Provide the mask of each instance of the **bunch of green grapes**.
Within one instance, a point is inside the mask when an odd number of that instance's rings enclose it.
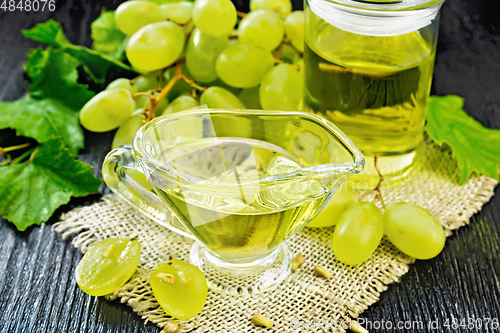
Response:
[[[161,5],[150,1],[134,0],[121,3],[115,11],[116,26],[129,37],[126,47],[126,61],[140,74],[135,78],[119,78],[110,83],[105,90],[94,97],[81,109],[80,118],[82,126],[91,131],[98,132],[117,130],[113,142],[113,147],[131,143],[138,129],[153,118],[179,112],[202,105],[210,108],[275,110],[294,111],[301,109],[303,84],[302,65],[302,53],[304,49],[304,11],[292,11],[291,0],[250,0],[250,13],[238,13],[231,0],[169,1]]]
[[[335,226],[332,241],[332,247],[337,260],[349,265],[357,265],[367,260],[375,251],[379,245],[384,234],[402,252],[416,259],[430,259],[438,255],[443,249],[446,237],[442,225],[426,210],[412,203],[404,202],[395,203],[386,208],[384,214],[375,204],[364,201],[359,201],[356,192],[343,190],[334,194],[330,201],[323,209],[307,226],[315,228]]]

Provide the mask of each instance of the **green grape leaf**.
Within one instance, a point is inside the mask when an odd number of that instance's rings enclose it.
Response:
[[[62,51],[53,49],[49,46],[45,51],[40,48],[32,49],[28,54],[28,60],[25,65],[28,76],[32,79],[29,89],[32,97],[39,98],[47,97],[57,99],[73,109],[79,109],[91,98],[96,94],[92,91],[88,91],[88,85],[81,84],[77,83],[78,77],[77,67],[81,64],[78,60]]]
[[[126,45],[125,39],[126,35],[119,30],[116,24],[114,11],[107,11],[103,8],[100,15],[91,25],[91,37],[93,40],[92,48],[114,59],[123,59]]]
[[[27,38],[59,48],[74,57],[80,61],[86,73],[97,83],[104,83],[108,75],[115,75],[122,76],[127,74],[127,72],[135,72],[132,68],[119,61],[97,51],[81,46],[70,43],[65,36],[60,23],[50,19],[47,22],[38,24],[33,28],[29,30],[22,30],[22,34]]]
[[[426,130],[431,139],[441,145],[445,143],[450,146],[454,156],[457,160],[458,166],[460,170],[460,181],[462,185],[474,172],[478,175],[486,175],[499,181],[500,156],[499,152],[500,142],[500,130],[495,130],[486,128],[480,123],[466,113],[463,109],[464,103],[464,99],[458,96],[449,95],[444,97],[434,96],[431,97],[428,107]]]
[[[52,138],[36,148],[27,162],[0,167],[0,198],[0,215],[15,225],[22,232],[32,225],[47,221],[58,207],[69,202],[71,197],[79,197],[98,192],[101,181],[93,177],[93,167],[74,159],[60,140]]]
[[[78,118],[79,114],[74,110],[69,108],[59,101],[54,99],[47,98],[41,99],[37,99],[27,96],[12,102],[0,102],[0,129],[11,128],[16,130],[17,135],[29,137],[34,139],[41,143],[45,142],[55,136],[61,138],[69,149],[71,153],[76,154],[79,149],[83,148],[84,140],[83,132],[79,124]]]

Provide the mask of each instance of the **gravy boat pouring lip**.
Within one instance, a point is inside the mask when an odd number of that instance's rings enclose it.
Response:
[[[160,161],[149,153],[145,146],[143,141],[146,134],[158,126],[184,118],[216,114],[222,114],[238,116],[243,116],[268,117],[273,115],[292,118],[304,118],[309,120],[320,126],[331,138],[341,145],[343,149],[351,155],[352,161],[329,163],[323,163],[268,176],[261,179],[250,180],[246,180],[238,185],[242,187],[259,185],[274,184],[278,182],[295,181],[313,176],[317,177],[335,175],[346,176],[357,174],[363,170],[365,163],[363,155],[357,146],[335,125],[329,121],[315,114],[306,112],[294,111],[241,110],[237,109],[228,110],[201,108],[196,108],[171,114],[156,118],[145,125],[138,131],[134,139],[133,148],[138,159],[151,165],[157,170],[176,178],[177,181],[198,186],[223,189],[228,184],[204,180],[197,177],[173,168]],[[215,136],[215,138],[225,138]]]

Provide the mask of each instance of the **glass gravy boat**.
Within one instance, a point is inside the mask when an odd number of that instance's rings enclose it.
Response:
[[[203,271],[212,290],[235,295],[255,294],[278,285],[289,274],[292,256],[284,240],[296,233],[314,217],[346,178],[363,170],[364,159],[360,151],[336,126],[324,119],[311,113],[268,111],[196,109],[159,117],[139,129],[132,146],[124,146],[110,152],[103,163],[103,178],[111,190],[157,222],[196,241],[190,253],[190,261]]]

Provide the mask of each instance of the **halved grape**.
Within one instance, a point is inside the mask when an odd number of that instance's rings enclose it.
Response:
[[[183,50],[185,40],[185,36],[181,27],[173,22],[166,21],[150,24],[142,28],[131,37],[126,48],[126,54],[128,59],[133,66],[143,70],[152,71],[167,67],[175,62],[179,57]]]
[[[252,44],[236,44],[225,49],[219,56],[216,63],[216,67],[217,75],[226,83],[235,87],[242,88],[249,88],[258,85],[262,80],[266,74],[274,66],[274,58],[270,52]]]
[[[371,203],[367,202],[358,202],[349,207],[341,216],[335,228],[332,240],[333,251],[338,260],[349,265],[357,265],[363,262],[372,255],[380,243],[384,232],[384,217],[378,207]]]
[[[344,211],[351,206],[359,201],[358,196],[354,191],[348,190],[338,190],[332,197],[326,205],[318,214],[314,219],[307,224],[307,227],[311,227],[315,228],[322,227],[328,227],[336,225]]]
[[[182,95],[175,99],[163,110],[162,115],[165,115],[182,111],[197,107],[199,105],[198,101],[190,96]]]
[[[259,90],[259,86],[255,86],[255,87],[244,89],[240,92],[237,96],[242,103],[249,109],[262,109],[260,102]]]
[[[173,259],[167,263],[159,263],[157,267],[150,276],[149,280],[155,297],[160,305],[168,315],[178,319],[188,319],[197,315],[203,308],[206,301],[208,290],[207,283],[204,275],[197,267],[177,259]]]
[[[206,105],[210,108],[237,109],[246,109],[245,105],[233,94],[229,91],[223,88],[215,86],[211,86],[201,95],[200,104],[202,105]]]
[[[285,20],[284,24],[286,35],[294,47],[301,52],[305,51],[304,50],[304,11],[294,11],[287,16]]]
[[[430,259],[438,255],[444,247],[446,237],[442,225],[426,210],[412,203],[402,202],[391,204],[384,213],[385,223],[385,233],[391,242],[404,253],[417,259]]]
[[[260,87],[260,101],[264,110],[272,110],[295,111],[300,110],[300,105],[302,100],[303,88],[303,79],[301,74],[296,66],[288,64],[280,64],[269,71],[262,80]]]
[[[131,36],[143,27],[151,23],[160,22],[165,20],[159,6],[154,3],[147,1],[126,1],[119,5],[115,13],[116,24],[121,31],[127,35]]]
[[[237,12],[233,3],[229,0],[197,0],[194,5],[193,10],[193,19],[197,28],[205,34],[216,37],[230,34],[237,21]]]
[[[121,88],[117,89],[111,90],[105,90],[97,94],[84,105],[79,114],[80,122],[83,127],[94,132],[104,132],[112,130],[118,127],[128,119],[135,109],[135,102],[129,91]]]
[[[290,0],[250,0],[250,10],[253,11],[260,9],[272,10],[276,12],[285,18],[292,10],[292,4]]]
[[[136,88],[131,84],[129,79],[122,78],[118,78],[110,83],[105,89],[106,90],[112,90],[116,89],[121,88],[128,90],[129,92],[133,94],[137,92]]]
[[[75,276],[78,286],[86,293],[95,296],[101,296],[109,294],[115,291],[124,285],[130,278],[136,270],[140,259],[141,246],[137,239],[106,239],[98,242],[83,256],[76,269]]]
[[[136,109],[133,113],[129,119],[128,119],[119,127],[114,136],[112,144],[112,149],[114,149],[124,145],[132,144],[135,135],[140,128],[144,125],[144,121],[145,117],[142,113],[144,109]]]
[[[183,25],[187,23],[192,18],[193,4],[192,2],[184,1],[175,1],[177,2],[172,2],[164,4],[160,6],[163,16],[168,20],[172,21],[178,24]]]
[[[256,10],[247,14],[241,21],[239,25],[238,32],[239,39],[241,43],[249,43],[260,47],[266,50],[271,51],[278,47],[283,39],[284,33],[284,24],[282,18],[275,12],[268,10]]]
[[[187,45],[186,58],[186,64],[189,71],[196,80],[202,82],[211,82],[218,78],[215,67],[217,59],[220,53],[228,47],[229,47],[229,40],[228,36],[223,36],[213,37],[202,33],[199,29],[195,29],[192,33]]]

